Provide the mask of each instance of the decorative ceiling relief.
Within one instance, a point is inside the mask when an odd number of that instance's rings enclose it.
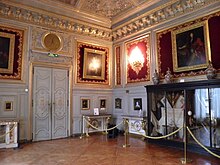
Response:
[[[100,15],[102,15],[106,17],[112,18],[112,17],[129,8],[132,7],[132,3],[128,0],[101,0],[103,1],[97,0],[87,0],[87,3],[84,3],[82,7],[83,11],[85,9],[87,11],[93,11],[93,13]]]
[[[123,12],[125,12],[129,9],[135,8],[136,7],[144,2],[149,1],[150,0],[85,0],[57,0],[57,1],[70,5],[75,8],[81,11],[85,12],[99,15],[103,17],[112,18],[117,15]]]

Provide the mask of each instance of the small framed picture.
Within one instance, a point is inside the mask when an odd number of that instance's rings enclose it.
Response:
[[[84,110],[89,110],[90,106],[90,99],[81,99],[81,109]]]
[[[117,109],[121,109],[122,108],[121,101],[122,103],[122,99],[118,98],[116,98],[115,101],[115,108]]]
[[[138,110],[142,109],[142,98],[134,98],[133,102],[134,110]]]
[[[5,111],[12,111],[13,109],[13,105],[12,101],[6,101],[5,104]]]
[[[100,108],[104,109],[103,108],[105,109],[106,107],[106,100],[105,99],[101,99],[100,102]]]
[[[94,108],[94,115],[99,115],[99,108]]]

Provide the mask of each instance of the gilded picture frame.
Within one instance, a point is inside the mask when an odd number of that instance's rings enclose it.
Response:
[[[116,75],[114,76],[116,76],[115,80],[115,84],[117,85],[121,85],[121,48],[118,44],[116,47],[115,45],[115,61],[116,69],[115,67]]]
[[[84,110],[89,110],[90,108],[90,99],[81,99],[81,109]]]
[[[87,79],[98,80],[105,80],[105,51],[98,50],[89,48],[85,48],[84,51],[83,69],[83,78]]]
[[[134,98],[133,101],[133,108],[134,110],[138,110],[142,109],[142,98]]]
[[[13,109],[13,102],[11,101],[5,101],[5,111],[12,111]]]
[[[122,109],[122,99],[120,98],[116,98],[115,101],[115,108],[118,109]]]
[[[101,99],[100,102],[100,110],[102,108],[106,108],[106,99]]]
[[[175,72],[179,72],[195,70],[206,68],[208,64],[209,60],[211,60],[210,54],[209,37],[208,29],[208,25],[207,21],[203,21],[203,22],[196,23],[189,26],[178,29],[171,32],[172,38],[172,49],[173,71]]]
[[[8,33],[4,32],[0,32],[0,64],[0,73],[8,74],[12,74],[13,72],[14,56],[15,39],[15,35],[13,34]]]

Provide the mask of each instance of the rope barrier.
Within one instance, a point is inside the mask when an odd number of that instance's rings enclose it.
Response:
[[[155,137],[149,136],[142,134],[139,130],[134,127],[135,131],[137,131],[139,134],[140,135],[146,138],[153,139],[159,139],[166,138],[175,134],[180,131],[183,127],[183,126],[179,128],[173,132],[169,134],[163,136]],[[218,158],[220,158],[220,156],[214,153],[207,148],[198,141],[192,133],[188,127],[186,127],[193,139],[205,150],[212,155]],[[125,121],[121,121],[119,124],[111,128],[107,129],[103,130],[105,131],[108,131],[114,129],[123,123]],[[89,123],[91,122],[87,121],[84,117],[84,119],[88,125],[97,130],[103,131],[96,127]],[[10,132],[16,127],[14,126],[10,131]],[[126,120],[127,124],[129,124],[128,120],[127,122]],[[8,131],[6,134],[9,133]]]
[[[14,124],[13,128],[10,130],[9,131],[9,132],[4,133],[6,134],[0,135],[0,139],[1,138],[5,136],[13,131],[17,125],[18,124]]]
[[[212,155],[218,158],[220,158],[220,156],[214,153],[207,148],[198,141],[192,133],[190,129],[187,127],[187,129],[192,137],[201,147]]]
[[[156,137],[148,136],[143,134],[138,130],[134,127],[135,131],[136,131],[141,135],[147,138],[152,139],[159,139],[166,138],[173,135],[174,134],[175,134],[183,128],[183,126],[179,128],[173,132],[169,134],[162,136]]]
[[[102,130],[92,125],[89,121],[84,118],[84,119],[88,125],[92,127],[94,129],[95,129],[99,131],[107,131],[115,129],[117,127],[123,123],[123,121],[121,122],[117,125],[113,127],[108,129]]]

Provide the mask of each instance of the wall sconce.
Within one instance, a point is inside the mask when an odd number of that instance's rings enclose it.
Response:
[[[128,58],[129,63],[134,71],[136,72],[137,75],[143,66],[145,60],[143,55],[140,49],[136,46],[131,52],[129,59]]]

